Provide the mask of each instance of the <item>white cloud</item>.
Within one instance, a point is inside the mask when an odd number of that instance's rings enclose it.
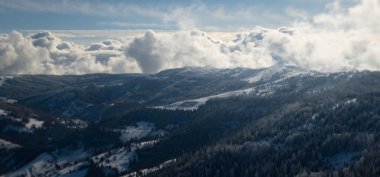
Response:
[[[135,58],[144,73],[153,73],[164,69],[188,66],[208,66],[221,68],[242,67],[250,67],[254,68],[271,66],[275,63],[264,48],[256,48],[252,46],[254,44],[244,44],[244,41],[239,41],[231,43],[214,39],[203,32],[194,30],[192,31],[182,31],[167,35],[159,35],[151,31],[147,32],[144,37],[136,38],[127,48],[126,55]]]
[[[26,39],[20,34],[16,32],[13,32],[8,35],[0,38],[0,62],[1,60],[0,68],[0,72],[2,75],[11,74],[41,73],[47,73],[53,70],[54,65],[48,64],[52,62],[49,56],[48,50],[34,47],[31,40]]]
[[[68,42],[64,42],[59,38],[55,37],[51,32],[43,32],[30,36],[24,36],[17,32],[13,32],[0,38],[0,75],[27,74],[80,74],[106,72],[111,73],[140,72],[139,68],[134,60],[126,58],[122,51],[120,42],[114,41],[104,41],[101,43],[102,47],[87,51],[85,47]]]
[[[356,6],[349,8],[343,8],[340,1],[335,1],[327,5],[329,12],[317,15],[314,18],[314,22],[318,25],[327,28],[338,30],[365,30],[368,32],[380,32],[380,21],[378,20],[380,16],[380,1],[376,0],[361,0]]]
[[[281,15],[281,12],[276,12],[271,9],[265,8],[261,8],[250,6],[244,7],[240,7],[234,10],[232,10],[228,7],[219,6],[211,7],[201,3],[193,4],[189,6],[183,7],[177,7],[169,9],[169,10],[161,15],[160,18],[165,24],[173,24],[177,25],[178,29],[183,30],[187,30],[200,29],[208,31],[234,31],[244,29],[251,29],[259,24],[263,26],[280,26],[291,22],[292,16]]]
[[[362,0],[355,6],[348,8],[343,8],[338,1],[330,4],[326,13],[316,15],[308,21],[296,22],[291,28],[269,29],[258,27],[248,32],[239,32],[233,40],[227,41],[212,37],[204,32],[195,29],[175,32],[159,33],[149,31],[142,35],[129,36],[126,40],[106,40],[102,42],[94,43],[84,46],[65,41],[48,32],[44,32],[29,36],[24,36],[16,32],[0,37],[0,71],[2,75],[11,74],[34,74],[38,73],[55,74],[79,74],[101,72],[114,73],[135,72],[154,73],[164,69],[188,66],[208,66],[220,68],[242,67],[255,68],[267,67],[279,63],[287,63],[310,69],[327,72],[354,70],[380,70],[380,25],[380,2],[376,0]],[[222,17],[226,12],[221,10],[216,16]],[[185,18],[192,19],[191,14]],[[182,12],[178,12],[180,17]],[[224,36],[220,34],[215,36]]]
[[[292,7],[289,7],[285,8],[285,14],[296,19],[307,20],[309,16],[306,11]]]
[[[178,32],[176,38],[162,39],[158,41],[166,46],[171,46],[170,44],[174,43],[176,47],[166,47],[170,51],[163,50],[165,55],[165,60],[159,60],[171,64],[176,63],[177,59],[186,56],[187,52],[182,52],[194,48],[198,50],[191,51],[191,57],[186,57],[180,60],[182,62],[174,66],[180,66],[181,64],[207,66],[212,62],[211,66],[220,67],[231,67],[242,66],[255,68],[262,67],[276,63],[288,63],[311,69],[327,72],[354,70],[380,70],[380,64],[380,27],[380,1],[376,0],[362,0],[358,4],[348,8],[342,7],[339,0],[328,5],[328,12],[316,15],[311,22],[296,23],[290,28],[285,28],[277,30],[269,29],[262,29],[258,28],[249,32],[238,35],[234,42],[227,43],[219,40],[217,44],[212,44],[206,37],[192,36],[189,38],[178,37]],[[206,45],[199,48],[196,48],[197,44],[201,44]],[[162,68],[167,68],[167,65],[161,63]],[[191,63],[186,59],[191,58]]]

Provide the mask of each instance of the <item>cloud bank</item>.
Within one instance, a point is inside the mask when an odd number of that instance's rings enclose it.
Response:
[[[114,73],[139,72],[140,70],[135,60],[125,57],[121,48],[123,46],[117,41],[104,41],[100,43],[94,43],[87,47],[80,46],[73,43],[63,41],[59,38],[55,37],[51,32],[43,32],[32,35],[25,36],[17,32],[10,32],[12,33],[0,37],[0,74],[3,75],[28,74],[76,74],[99,73]]]
[[[29,74],[75,74],[98,73],[129,73],[133,72],[154,73],[165,69],[189,66],[207,66],[221,68],[229,68],[238,67],[257,68],[268,67],[278,63],[295,65],[303,68],[326,72],[357,70],[380,70],[380,4],[379,0],[363,0],[349,8],[342,8],[338,1],[328,4],[326,13],[316,15],[309,21],[296,22],[290,28],[270,29],[258,27],[250,31],[237,34],[233,40],[227,41],[212,37],[206,33],[198,30],[186,30],[169,33],[157,33],[148,30],[144,35],[121,41],[117,40],[108,40],[84,46],[62,40],[49,32],[42,32],[31,35],[23,35],[17,32],[13,32],[0,36],[0,75]]]

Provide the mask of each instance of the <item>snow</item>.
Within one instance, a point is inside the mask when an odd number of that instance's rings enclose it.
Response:
[[[259,86],[249,88],[245,89],[227,92],[215,95],[213,95],[196,99],[180,101],[168,105],[162,106],[160,106],[152,107],[158,109],[177,110],[181,110],[190,111],[197,110],[200,106],[205,105],[208,100],[220,98],[226,98],[235,96],[250,95],[264,96],[268,96],[273,94],[276,88],[278,88],[282,87],[282,85],[278,85],[271,83],[270,84],[266,84]]]
[[[246,89],[227,92],[220,94],[209,96],[191,100],[187,100],[176,102],[168,105],[162,106],[158,106],[152,108],[174,110],[196,110],[201,106],[205,104],[208,100],[218,98],[224,98],[249,94],[255,90],[255,88],[250,88]]]
[[[0,79],[0,86],[4,86],[3,85],[7,79],[8,80],[13,79],[13,76],[1,76]]]
[[[208,100],[218,98],[225,98],[234,96],[251,95],[264,96],[268,96],[273,94],[276,88],[281,88],[282,86],[281,84],[277,84],[282,81],[289,78],[301,75],[314,76],[319,75],[319,73],[311,71],[307,71],[299,68],[294,68],[289,66],[279,65],[274,66],[270,67],[256,73],[252,76],[245,77],[241,80],[253,83],[262,80],[269,81],[267,80],[274,79],[271,82],[249,88],[226,92],[220,94],[203,97],[196,99],[185,100],[177,102],[162,106],[158,106],[152,107],[158,109],[177,110],[181,110],[190,111],[197,110],[200,106],[205,105]],[[279,77],[274,77],[275,75],[279,75]]]
[[[54,157],[47,153],[43,153],[41,154],[33,160],[18,170],[5,175],[11,177],[21,176],[24,174],[29,174],[32,176],[53,176],[53,172],[54,174],[56,172],[56,168],[54,164]]]
[[[63,168],[56,165],[57,161],[57,158],[53,157],[55,156],[49,153],[45,152],[38,156],[30,162],[19,169],[15,171],[9,173],[4,176],[10,177],[27,176],[48,176],[46,177],[55,176],[78,177],[84,177],[87,173],[87,172],[89,163],[86,158],[85,160],[76,162],[72,161],[71,163],[67,165]]]
[[[7,116],[8,115],[8,111],[1,109],[0,110],[0,116]]]
[[[357,102],[357,99],[355,98],[351,98],[353,99],[349,99],[345,101],[342,103],[338,103],[333,106],[333,110],[335,110],[341,107],[341,106],[345,106],[353,104]]]
[[[106,85],[104,84],[97,84],[96,86],[99,88],[111,87],[116,86],[122,86],[125,84],[123,83],[111,83]]]
[[[124,129],[122,129],[116,130],[116,131],[121,133],[120,138],[121,141],[125,143],[126,143],[132,139],[140,139],[149,135],[159,135],[161,136],[166,132],[162,130],[155,130],[155,127],[153,123],[145,122],[137,122],[136,126],[129,126]]]
[[[11,142],[1,139],[0,140],[0,150],[3,149],[8,150],[18,148],[22,147],[21,146],[17,144],[15,144]]]
[[[311,119],[308,119],[304,125],[303,127],[304,129],[311,128],[312,127],[312,123],[310,123],[310,121],[314,121],[317,116],[320,116],[318,115],[320,114],[316,113],[312,115]]]
[[[312,116],[312,120],[313,120],[320,114],[317,113]]]
[[[116,149],[106,152],[100,154],[96,156],[92,157],[93,162],[99,166],[113,168],[111,169],[116,169],[119,173],[127,171],[129,169],[129,165],[131,161],[135,159],[136,154],[132,151],[128,151],[125,147],[121,147],[123,148]]]
[[[255,75],[253,76],[242,79],[242,80],[247,82],[250,83],[254,83],[263,80],[263,81],[271,79],[272,77],[276,75],[280,75],[282,80],[304,74],[306,74],[310,73],[310,71],[306,71],[299,68],[289,68],[289,66],[283,65],[274,65],[274,66],[267,68],[261,71]]]
[[[339,108],[340,105],[339,104],[335,104],[333,107],[333,110],[337,110],[335,109]]]
[[[75,161],[80,161],[84,160],[91,155],[86,151],[85,151],[83,147],[78,148],[74,147],[66,147],[59,150],[53,152],[52,154],[56,157],[57,165],[61,166],[68,163]]]
[[[160,141],[157,139],[158,140],[145,141],[137,143],[132,144],[131,147],[132,151],[139,149],[141,149],[154,146],[156,144]]]
[[[61,177],[85,177],[87,175],[88,169],[84,169],[70,173],[62,175]]]
[[[144,176],[153,172],[157,171],[161,169],[169,166],[176,162],[176,159],[173,159],[166,161],[163,163],[155,167],[145,169],[139,170],[141,171],[131,173],[124,176],[122,177],[133,177]]]
[[[29,118],[29,120],[27,124],[25,124],[25,127],[29,129],[37,129],[42,128],[42,126],[44,122],[45,121],[41,121],[31,118]]]
[[[35,129],[39,129],[42,128],[44,121],[41,121],[33,118],[29,118],[27,123],[23,126],[20,126],[8,125],[2,130],[5,132],[10,131],[14,131],[22,133],[33,133]],[[13,119],[17,121],[19,120],[17,119]]]
[[[152,168],[146,169],[141,170],[144,175],[157,171],[172,164],[173,163],[177,162],[176,161],[176,159],[172,159],[172,160],[165,161],[165,162],[157,166]]]
[[[255,76],[243,79],[243,81],[245,81],[249,83],[254,83],[259,81],[263,79],[263,77],[264,77],[262,72],[260,73]]]
[[[82,129],[87,127],[88,126],[86,122],[79,119],[70,119],[58,118],[58,120],[60,124],[65,125],[66,128],[75,129]]]
[[[83,170],[79,170],[81,169],[88,166],[90,164],[87,162],[80,162],[72,166],[69,166],[63,169],[58,171],[59,175],[62,176],[71,176],[76,177],[76,175],[81,174],[84,172],[87,172],[87,169]],[[73,172],[75,173],[72,173]]]
[[[356,103],[357,99],[356,101],[356,98],[352,98],[354,99],[350,99],[345,102],[345,105]]]
[[[198,75],[204,75],[213,74],[217,72],[224,70],[222,69],[210,67],[184,67],[186,68],[178,69],[171,69],[163,71],[162,71],[157,75],[152,77],[153,79],[157,79],[161,78],[164,79],[173,74],[180,75],[187,75],[196,73]]]
[[[5,103],[12,104],[17,103],[17,100],[13,99],[10,99],[6,97],[0,97],[0,101]]]
[[[3,132],[11,131],[15,131],[21,133],[33,133],[33,130],[31,129],[25,128],[27,127],[22,127],[11,125],[7,125],[3,130]]]

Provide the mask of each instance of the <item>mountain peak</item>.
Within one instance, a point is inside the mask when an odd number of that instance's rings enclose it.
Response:
[[[277,64],[266,68],[264,68],[260,71],[249,77],[243,78],[242,80],[252,83],[263,80],[265,81],[274,80],[284,79],[296,76],[303,74],[307,74],[314,71],[312,71],[306,70],[297,66],[293,65],[281,64]]]

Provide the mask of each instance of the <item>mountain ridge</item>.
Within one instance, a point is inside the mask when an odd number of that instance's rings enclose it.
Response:
[[[362,167],[356,157],[366,158],[377,153],[379,132],[380,82],[380,72],[357,72],[320,73],[289,66],[274,66],[269,68],[255,70],[242,68],[228,69],[200,68],[183,68],[170,70],[157,74],[101,74],[70,76],[55,76],[43,75],[14,77],[5,80],[0,89],[0,174],[7,176],[30,173],[35,175],[60,176],[77,173],[83,176],[94,173],[111,176],[120,176],[132,173],[138,176],[143,172],[151,176],[190,176],[200,171],[207,176],[222,176],[233,172],[237,176],[252,175],[256,172],[263,176],[270,173],[266,167],[275,164],[282,168],[273,170],[274,176],[286,173],[292,176],[300,175],[306,169],[317,173],[321,176],[344,171],[360,174]],[[78,158],[67,155],[74,152],[84,154]],[[292,170],[287,172],[281,170],[287,163]],[[334,144],[334,142],[346,143],[345,147]],[[230,161],[238,161],[239,165],[231,165]],[[312,159],[310,163],[305,161],[306,156]],[[294,156],[293,162],[287,155]],[[309,151],[302,151],[303,145]],[[206,168],[208,162],[213,168]],[[196,161],[205,162],[197,165]],[[375,162],[367,160],[366,164]],[[249,161],[239,158],[246,157]],[[221,169],[219,165],[226,167]]]

